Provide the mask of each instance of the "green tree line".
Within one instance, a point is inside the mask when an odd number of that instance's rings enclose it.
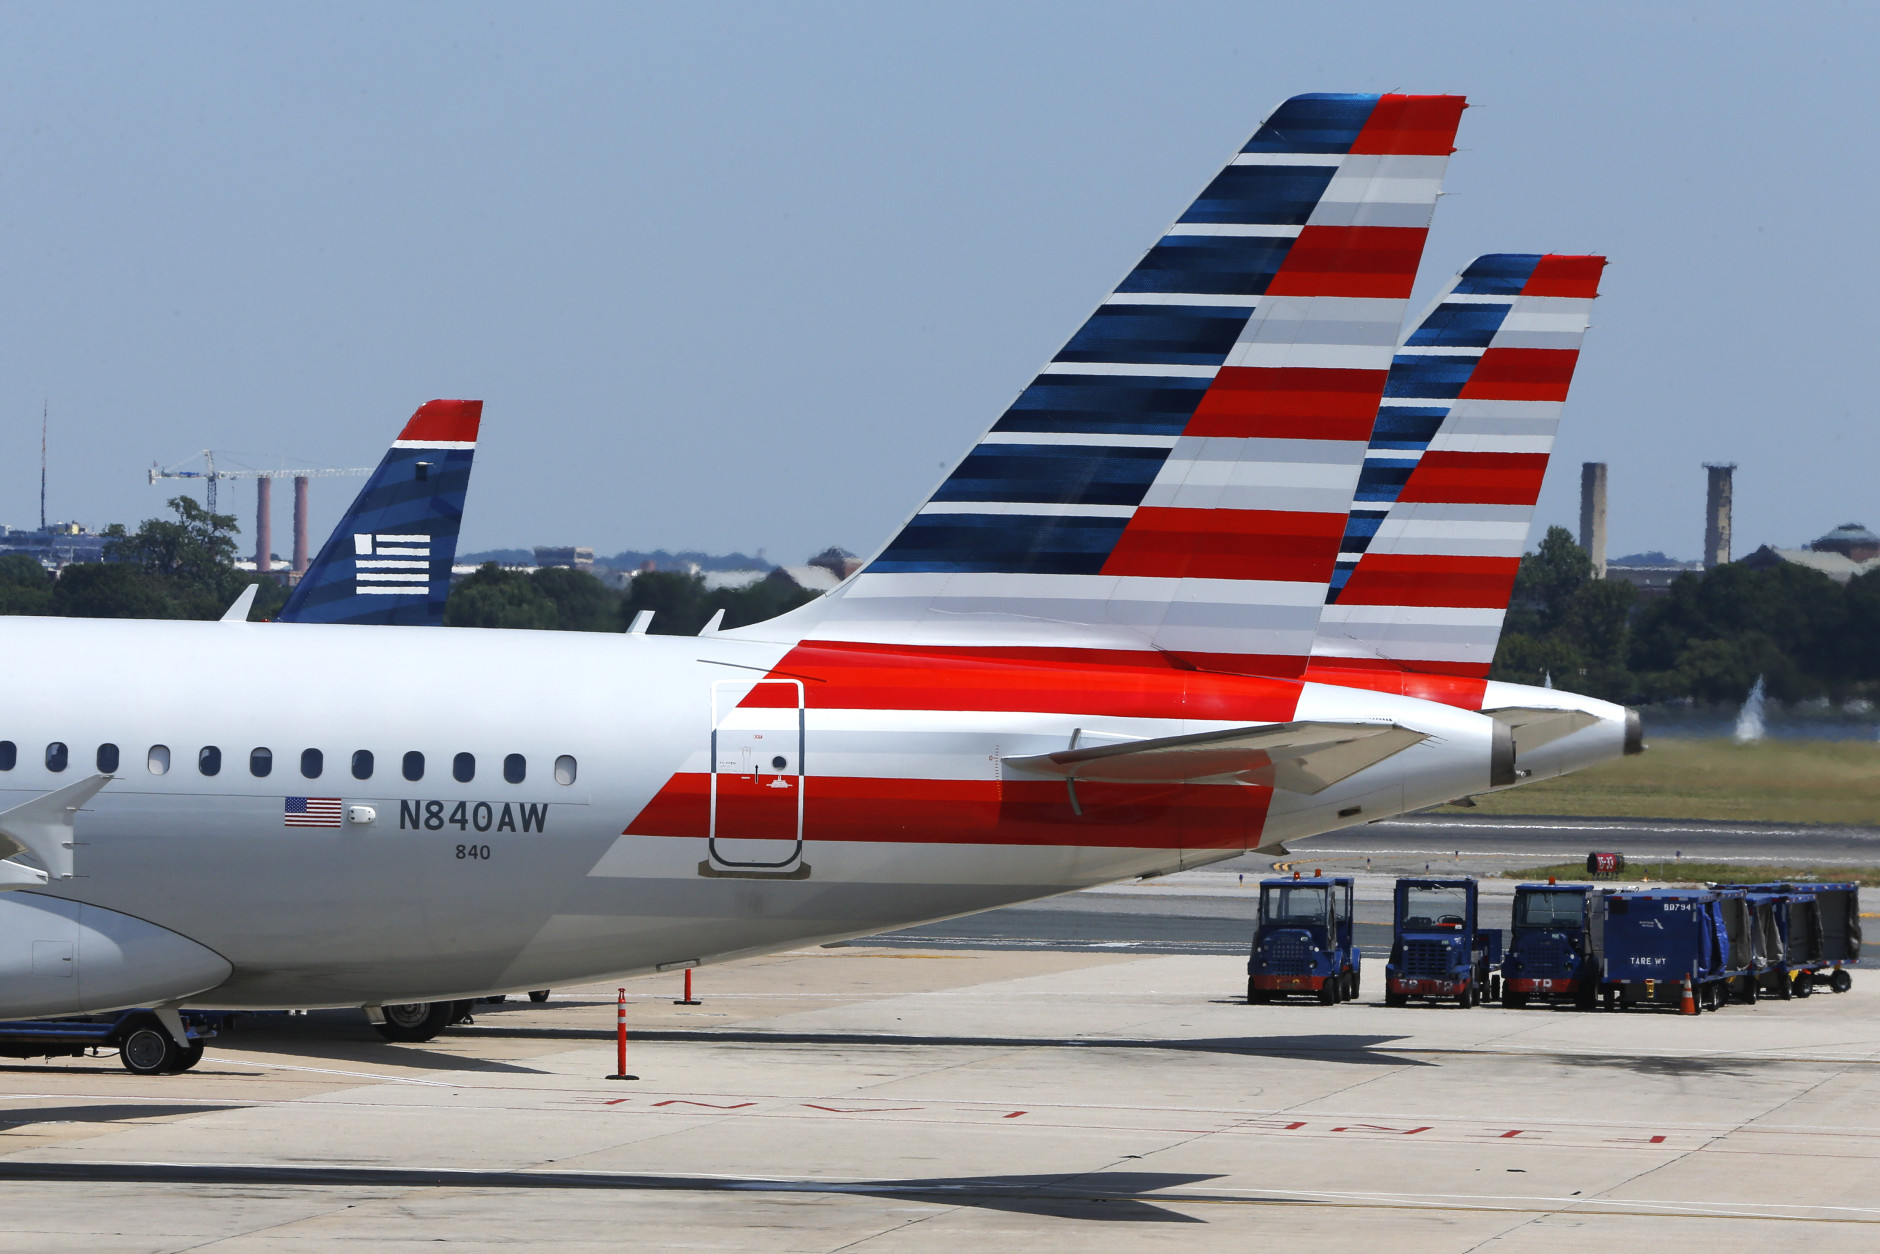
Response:
[[[55,577],[33,558],[15,553],[0,558],[0,614],[111,618],[219,619],[248,583],[261,584],[250,618],[271,619],[285,603],[288,591],[274,578],[235,569],[237,521],[234,515],[211,513],[191,497],[180,496],[168,502],[175,519],[147,519],[134,532],[117,523],[107,528],[106,561],[69,564]],[[768,578],[746,587],[708,590],[701,576],[674,572],[643,572],[621,593],[586,572],[560,568],[512,572],[489,562],[453,587],[446,606],[446,626],[624,632],[642,609],[655,611],[651,633],[694,635],[721,609],[725,630],[765,620],[815,598],[792,581]]]
[[[1632,704],[1679,698],[1735,703],[1762,675],[1770,695],[1786,702],[1821,697],[1880,696],[1880,572],[1868,572],[1843,585],[1814,570],[1787,563],[1752,570],[1736,563],[1678,576],[1665,596],[1640,602],[1630,582],[1594,579],[1591,561],[1565,528],[1555,526],[1522,560],[1492,677],[1531,685],[1549,677],[1559,687]]]

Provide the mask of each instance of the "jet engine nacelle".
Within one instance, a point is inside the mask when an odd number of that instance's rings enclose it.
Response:
[[[0,894],[0,1020],[102,1012],[175,1000],[213,988],[230,977],[232,966],[219,955],[192,940],[132,916],[86,904],[23,891]]]

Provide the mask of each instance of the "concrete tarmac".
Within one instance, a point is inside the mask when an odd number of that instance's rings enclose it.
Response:
[[[1861,973],[1852,992],[1700,1015],[1384,1008],[1374,1002],[1245,1006],[1239,956],[1050,950],[938,950],[855,946],[794,952],[698,972],[699,1006],[678,1006],[678,972],[630,983],[633,1082],[613,1082],[612,988],[561,989],[545,1007],[510,1001],[423,1046],[381,1044],[354,1011],[262,1019],[214,1043],[195,1072],[138,1079],[105,1058],[0,1066],[0,1250],[163,1251],[502,1249],[870,1251],[1234,1249],[1445,1251],[1615,1248],[1871,1250],[1880,1244],[1880,983]]]

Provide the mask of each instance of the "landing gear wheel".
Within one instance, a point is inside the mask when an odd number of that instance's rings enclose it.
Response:
[[[138,1027],[128,1034],[120,1045],[120,1061],[127,1070],[138,1075],[159,1075],[187,1068],[178,1065],[185,1053],[165,1029],[159,1025]],[[200,1058],[201,1046],[196,1045],[196,1056]]]
[[[451,1022],[456,1002],[435,1002],[386,1005],[382,1007],[383,1021],[373,1026],[388,1041],[404,1043],[419,1043],[433,1039]]]
[[[1832,992],[1839,994],[1849,991],[1852,983],[1851,976],[1845,969],[1835,969],[1829,980],[1829,986]]]
[[[528,992],[528,998],[533,1003],[545,1003],[549,998],[551,990],[543,989]]]

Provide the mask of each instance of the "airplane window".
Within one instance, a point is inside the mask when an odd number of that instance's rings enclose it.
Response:
[[[0,771],[9,771],[15,768],[17,761],[17,747],[15,743],[9,740],[0,742]]]
[[[272,754],[270,749],[263,747],[257,747],[251,750],[249,765],[251,774],[257,778],[266,777],[271,774],[272,766]]]
[[[557,756],[554,766],[554,773],[557,783],[564,785],[570,785],[575,782],[577,771],[576,759],[570,755]]]
[[[403,776],[406,780],[414,782],[421,780],[424,774],[425,759],[423,753],[416,751],[409,751],[403,756],[402,767]]]
[[[374,768],[374,757],[371,751],[365,750],[358,750],[352,754],[352,773],[355,779],[364,780],[372,778]]]
[[[148,752],[147,765],[149,772],[154,775],[163,775],[170,769],[170,751],[167,746],[159,745],[153,745]]]
[[[461,783],[467,783],[473,780],[475,773],[475,759],[473,754],[463,752],[455,755],[452,768],[454,780]]]
[[[67,746],[62,742],[52,742],[47,746],[45,758],[47,770],[54,772],[62,772],[67,768],[69,756]]]
[[[322,751],[315,749],[307,749],[302,752],[300,760],[300,770],[304,777],[310,779],[316,779],[321,776],[323,769],[323,756]]]
[[[503,770],[505,781],[514,784],[521,784],[526,777],[526,760],[523,755],[511,753],[504,758]]]
[[[98,772],[108,774],[115,773],[119,767],[120,759],[120,752],[117,745],[109,743],[99,745],[95,759]]]
[[[214,776],[218,774],[221,766],[221,752],[218,746],[203,746],[199,752],[199,772],[205,776]]]

